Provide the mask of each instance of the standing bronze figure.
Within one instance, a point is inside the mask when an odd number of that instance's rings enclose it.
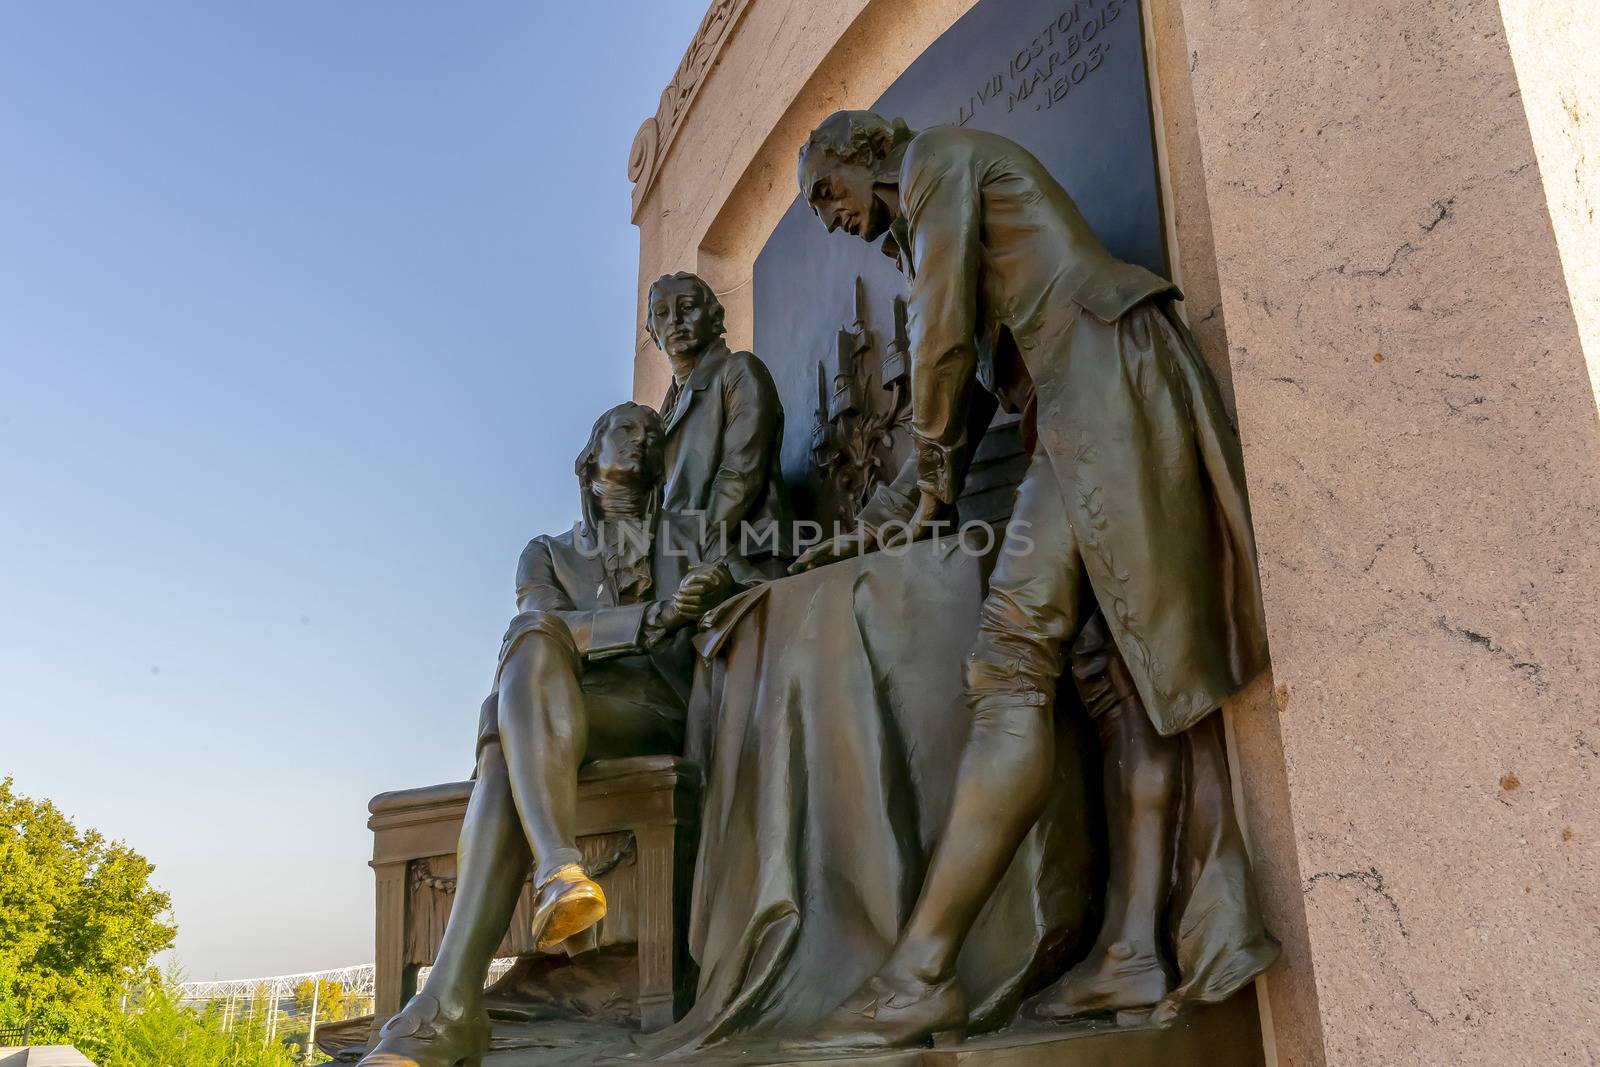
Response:
[[[789,556],[790,505],[779,467],[778,447],[782,436],[783,411],[769,370],[752,352],[730,350],[724,340],[724,309],[709,286],[693,273],[681,272],[664,276],[652,284],[647,294],[646,323],[651,336],[669,358],[673,378],[660,408],[666,432],[664,508],[675,513],[698,516],[712,534],[720,536],[752,562],[764,561],[775,576],[784,572],[779,560]]]
[[[476,779],[459,841],[457,893],[436,961],[423,989],[388,1023],[363,1063],[373,1067],[477,1067],[489,1046],[489,1021],[483,1005],[483,982],[494,952],[504,936],[531,864],[536,891],[532,939],[546,949],[591,928],[606,912],[605,895],[581,868],[574,827],[578,770],[587,760],[679,751],[695,656],[688,640],[695,622],[755,575],[741,559],[719,554],[707,561],[699,540],[700,526],[661,507],[664,432],[658,415],[647,407],[626,402],[601,415],[575,465],[582,491],[582,523],[572,532],[532,539],[518,562],[516,589],[518,610],[503,641],[493,692],[483,705],[477,743]]]
[[[1170,303],[1178,294],[1170,282],[1106,252],[1064,190],[1026,150],[1002,137],[967,128],[937,127],[918,133],[868,112],[840,112],[823,121],[799,154],[800,192],[826,226],[883,243],[908,277],[915,453],[895,485],[875,498],[854,534],[815,547],[796,566],[811,566],[889,541],[898,518],[916,538],[951,513],[972,454],[998,403],[980,381],[1022,408],[1036,439],[965,671],[973,720],[948,821],[913,912],[884,966],[822,1024],[812,1043],[855,1047],[912,1044],[964,1027],[966,1014],[954,967],[963,940],[1043,805],[1049,780],[1056,681],[1069,668],[1103,741],[1111,873],[1103,929],[1086,959],[1029,1006],[1040,1017],[1144,1008],[1166,1016],[1188,1001],[1224,999],[1268,965],[1279,949],[1262,925],[1231,800],[1216,708],[1267,665],[1267,647],[1239,443],[1214,381]],[[1162,950],[1168,908],[1177,913],[1174,962]]]

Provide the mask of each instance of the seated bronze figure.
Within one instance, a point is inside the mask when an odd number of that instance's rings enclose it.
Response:
[[[533,538],[519,559],[516,587],[518,612],[503,641],[493,692],[483,705],[478,735],[476,781],[460,838],[456,897],[434,967],[423,988],[386,1027],[363,1062],[371,1067],[477,1067],[489,1046],[489,1021],[483,1005],[483,981],[492,957],[507,928],[531,863],[536,891],[533,940],[544,949],[587,932],[606,912],[605,895],[581,868],[573,831],[578,769],[589,759],[679,751],[694,659],[688,636],[703,614],[758,576],[740,557],[704,554],[698,523],[661,507],[664,435],[660,418],[649,408],[626,402],[601,415],[576,463],[584,519],[573,532]]]

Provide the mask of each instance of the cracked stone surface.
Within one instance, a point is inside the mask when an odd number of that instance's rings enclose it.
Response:
[[[1185,31],[1225,336],[1261,552],[1283,752],[1326,1061],[1335,1064],[1586,1063],[1600,1061],[1600,877],[1595,810],[1600,730],[1600,429],[1573,301],[1575,293],[1558,244],[1522,93],[1497,5],[1423,0],[1388,3],[1380,20],[1358,0],[1175,0]],[[1529,17],[1547,30],[1546,68],[1584,66],[1552,24],[1580,10],[1558,2]]]

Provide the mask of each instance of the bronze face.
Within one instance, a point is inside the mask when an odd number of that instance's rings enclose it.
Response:
[[[650,329],[657,342],[670,357],[696,354],[708,346],[718,335],[718,322],[706,298],[702,284],[691,278],[667,277],[657,282],[651,289],[648,313]]]
[[[634,485],[646,484],[659,475],[661,464],[661,437],[659,421],[649,409],[634,405],[614,409],[608,418],[606,428],[600,436],[594,459],[594,471],[599,480],[615,484]]]
[[[887,230],[892,220],[888,207],[875,193],[876,178],[872,168],[865,165],[848,163],[827,152],[810,152],[801,164],[799,181],[809,206],[830,232],[840,228],[869,242],[876,240]]]

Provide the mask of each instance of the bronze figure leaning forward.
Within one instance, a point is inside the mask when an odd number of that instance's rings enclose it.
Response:
[[[363,1063],[373,1067],[477,1067],[489,1045],[489,1021],[483,1005],[483,982],[494,952],[505,934],[531,863],[535,888],[533,940],[544,949],[587,931],[605,914],[605,895],[580,867],[574,829],[578,769],[591,759],[680,751],[694,659],[688,636],[701,616],[758,575],[739,557],[702,553],[699,525],[661,507],[664,435],[659,417],[647,407],[625,402],[601,416],[575,466],[582,491],[582,522],[573,532],[533,538],[519,559],[516,587],[518,609],[502,645],[493,694],[483,704],[478,736],[476,779],[459,841],[457,893],[437,958],[424,987],[385,1027]]]
[[[840,112],[814,130],[798,159],[800,191],[825,225],[883,245],[908,278],[915,452],[898,479],[870,502],[855,533],[813,548],[795,566],[804,568],[871,548],[898,536],[924,536],[951,512],[975,449],[999,402],[1023,411],[1033,453],[987,594],[965,679],[972,723],[948,821],[914,909],[887,961],[805,1044],[824,1047],[908,1046],[965,1027],[966,1012],[954,969],[962,941],[1042,808],[1051,772],[1052,712],[1058,680],[1069,668],[1103,741],[1110,856],[1106,915],[1088,957],[1028,1006],[1034,1016],[1055,1019],[1093,1012],[1138,1011],[1164,1019],[1187,1002],[1226,999],[1274,960],[1279,948],[1263,927],[1232,806],[1217,707],[1267,665],[1267,646],[1239,443],[1214,381],[1170,303],[1179,295],[1170,282],[1106,252],[1065,191],[1030,153],[1005,138],[969,128],[937,127],[917,133],[869,112]],[[1175,960],[1165,950],[1170,909]]]

